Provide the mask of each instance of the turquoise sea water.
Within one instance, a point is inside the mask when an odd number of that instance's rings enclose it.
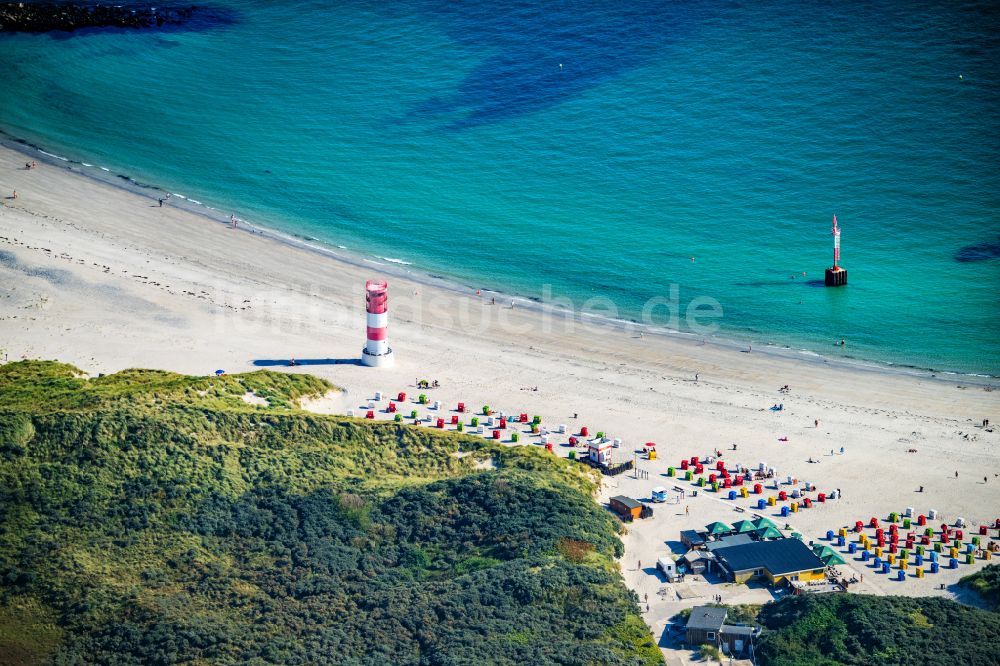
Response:
[[[921,368],[1000,375],[1000,13],[995,3],[655,2],[350,2],[222,0],[232,22],[159,32],[98,31],[68,36],[0,34],[0,128],[57,153],[152,183],[279,230],[311,237],[371,257],[387,257],[476,286],[537,298],[547,291],[578,304],[596,295],[611,298],[621,318],[638,318],[646,300],[679,285],[681,302],[707,295],[722,305],[721,335]],[[847,289],[816,287],[831,259],[830,217],[836,213],[843,229],[841,262],[851,272]]]

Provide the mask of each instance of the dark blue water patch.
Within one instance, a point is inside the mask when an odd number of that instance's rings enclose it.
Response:
[[[1000,258],[1000,236],[996,241],[987,241],[980,243],[969,245],[962,248],[955,254],[955,260],[959,262],[977,262]]]
[[[432,96],[416,106],[410,114],[411,119],[437,119],[450,129],[463,129],[545,110],[622,74],[651,62],[668,42],[675,39],[689,21],[681,4],[650,1],[599,3],[510,3],[493,0],[485,2],[459,3],[428,1],[422,9],[437,20],[452,39],[484,55],[483,62],[465,77],[451,94]]]
[[[230,7],[202,6],[197,6],[196,11],[188,18],[182,21],[173,23],[165,23],[159,26],[139,27],[88,27],[76,29],[71,31],[61,30],[52,30],[47,32],[31,33],[40,37],[44,36],[57,41],[64,41],[76,38],[84,38],[95,35],[123,33],[144,32],[159,35],[174,33],[197,32],[205,32],[234,25],[241,19],[236,10]]]

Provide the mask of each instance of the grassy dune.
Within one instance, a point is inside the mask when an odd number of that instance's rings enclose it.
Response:
[[[505,449],[482,439],[402,425],[314,415],[296,409],[298,399],[336,388],[311,376],[264,372],[218,377],[193,377],[139,369],[87,380],[72,366],[47,362],[19,362],[0,369],[0,663],[113,664],[660,664],[662,660],[612,559],[621,549],[616,522],[592,501],[593,479],[584,468],[528,448]],[[244,402],[247,391],[269,401],[265,407]]]

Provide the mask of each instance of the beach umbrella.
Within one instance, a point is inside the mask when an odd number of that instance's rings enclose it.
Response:
[[[820,558],[827,566],[831,566],[839,564],[845,564],[845,560],[837,553],[834,552]]]
[[[716,521],[706,526],[706,530],[708,534],[716,535],[719,534],[725,534],[731,532],[733,528],[721,522]]]
[[[216,377],[217,376],[220,376],[225,374],[225,370],[221,369],[217,369],[215,372]]]
[[[771,521],[765,517],[761,517],[752,522],[756,529],[760,529],[766,527],[776,528],[777,526]]]
[[[757,527],[749,520],[741,520],[733,523],[733,528],[736,533],[750,533],[756,531]]]
[[[757,530],[755,534],[759,540],[775,538],[773,539],[783,538],[783,534],[776,528],[772,526],[767,526]]]

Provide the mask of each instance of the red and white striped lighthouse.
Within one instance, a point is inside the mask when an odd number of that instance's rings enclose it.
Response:
[[[362,356],[362,361],[364,365],[376,367],[386,367],[393,364],[393,353],[389,345],[387,333],[387,319],[388,315],[387,298],[387,283],[383,280],[368,280],[366,284],[367,340]]]

